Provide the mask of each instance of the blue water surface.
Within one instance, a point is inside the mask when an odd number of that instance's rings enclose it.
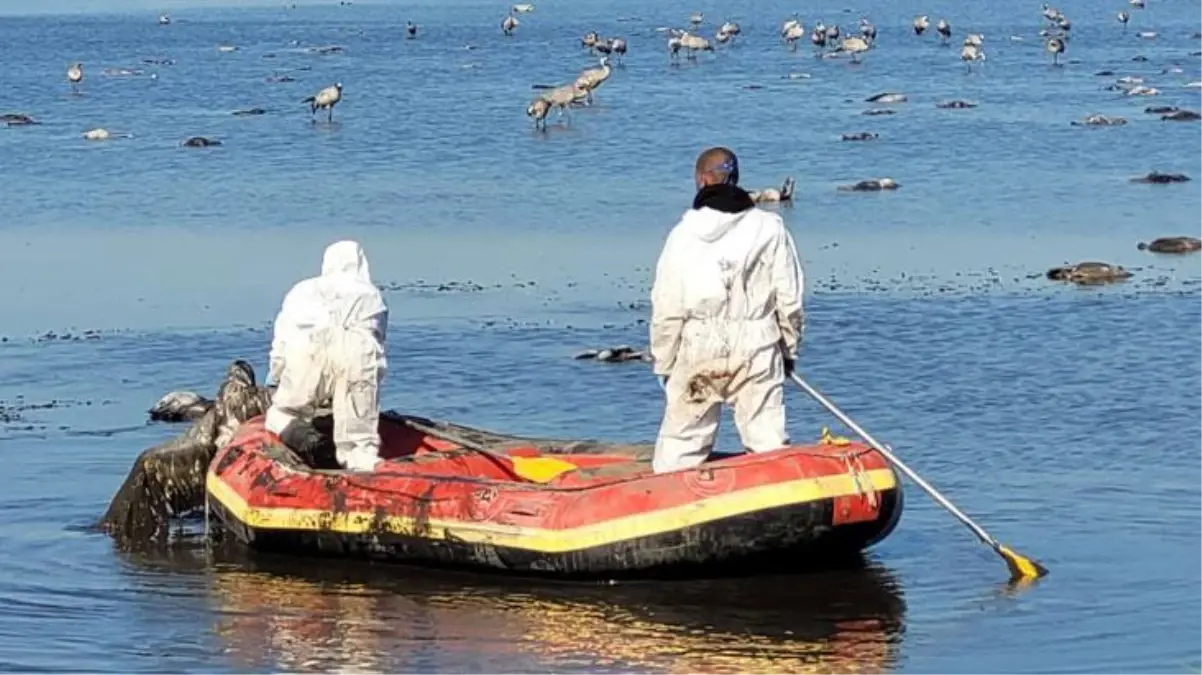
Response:
[[[1196,672],[1201,666],[1202,271],[1198,256],[1158,256],[1137,250],[1136,242],[1202,230],[1199,123],[1165,121],[1142,111],[1148,104],[1199,108],[1199,3],[1151,0],[1125,31],[1113,16],[1125,3],[1062,2],[1074,28],[1064,67],[1053,67],[1039,40],[1040,3],[902,5],[875,0],[817,8],[764,0],[748,3],[539,2],[510,39],[500,33],[504,2],[405,2],[219,8],[184,2],[120,13],[31,14],[8,7],[0,21],[0,112],[26,112],[42,125],[0,128],[0,454],[0,669],[107,672],[215,671],[838,672]],[[1004,566],[912,485],[899,530],[869,552],[864,569],[763,579],[593,586],[534,583],[323,561],[253,560],[191,545],[159,556],[125,555],[85,528],[100,515],[139,451],[181,430],[144,422],[146,408],[168,389],[211,391],[233,357],[265,367],[269,322],[289,285],[317,271],[323,246],[346,236],[362,241],[391,307],[387,407],[523,434],[651,440],[663,398],[645,365],[606,366],[569,358],[582,348],[645,343],[649,276],[665,234],[690,202],[695,154],[713,143],[736,149],[749,188],[797,177],[796,203],[780,210],[805,260],[808,324],[801,366],[809,379],[1001,539],[1045,563],[1053,574],[1025,593],[1006,593]],[[631,51],[589,107],[537,134],[524,114],[535,84],[562,84],[597,62],[578,42],[587,30],[626,37]],[[776,31],[792,11],[851,30],[862,14],[878,25],[878,46],[857,66],[782,47]],[[682,26],[694,9],[705,12],[704,34],[729,17],[744,29],[735,44],[672,67],[659,26]],[[1135,276],[1120,286],[1078,289],[1045,280],[1047,267],[1088,259],[1125,265]],[[916,38],[909,23],[919,11],[951,21],[956,46],[967,31],[984,33],[987,60],[970,71],[932,33]],[[795,391],[788,398],[791,432],[806,441],[832,420]],[[346,87],[332,124],[314,123],[301,99],[338,80]],[[909,95],[892,116],[862,116],[868,95],[888,90]],[[845,194],[836,185],[889,175],[903,186],[894,193]],[[1103,88],[1121,76],[1141,76],[1160,96],[1130,97]],[[1149,186],[1128,181],[1153,169],[1192,175],[1193,183]],[[1123,127],[1070,126],[1092,112],[1128,118]],[[80,134],[98,126],[133,137],[89,143]],[[83,61],[86,78],[74,95],[63,73]],[[195,134],[222,140],[214,149],[181,148]],[[951,97],[980,103],[968,111],[935,108]],[[841,143],[854,130],[879,132],[875,142]],[[418,39],[403,39],[406,19],[420,24]],[[234,117],[231,111],[265,107],[264,116]],[[727,421],[722,445],[738,442]]]

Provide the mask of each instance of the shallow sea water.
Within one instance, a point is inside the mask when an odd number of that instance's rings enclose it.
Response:
[[[1109,7],[1063,2],[1075,31],[1065,68],[1052,68],[1038,45],[1039,6],[973,7],[934,1],[921,10],[986,35],[987,63],[970,76],[951,50],[909,33],[913,9],[872,0],[820,17],[850,27],[862,12],[878,23],[880,45],[857,67],[781,48],[775,30],[792,8],[770,0],[741,6],[550,2],[539,4],[510,40],[499,35],[504,6],[474,2],[172,10],[173,25],[158,27],[153,13],[0,18],[2,112],[29,112],[45,124],[0,130],[0,195],[0,401],[17,416],[0,423],[0,570],[0,668],[5,670],[210,671],[1092,672],[1196,672],[1200,667],[1202,356],[1199,256],[1150,256],[1134,245],[1161,235],[1200,235],[1199,125],[1161,121],[1141,110],[1152,103],[1199,108],[1198,3],[1153,0],[1124,34]],[[781,209],[805,259],[809,313],[802,367],[808,378],[999,538],[1047,564],[1053,575],[1023,594],[1006,594],[1002,564],[911,485],[899,530],[867,553],[863,569],[779,577],[649,584],[569,585],[326,561],[259,559],[187,545],[158,556],[122,554],[85,527],[99,517],[137,453],[181,429],[144,423],[146,407],[171,388],[211,393],[229,360],[241,357],[264,369],[270,320],[288,286],[316,270],[324,244],[348,236],[362,241],[392,309],[386,407],[522,434],[651,440],[660,418],[660,393],[645,365],[608,366],[570,359],[581,348],[645,343],[649,273],[666,232],[690,201],[689,169],[697,151],[718,142],[736,149],[750,187],[798,178],[795,206]],[[560,83],[592,63],[577,41],[587,29],[628,37],[631,53],[598,94],[598,104],[537,135],[523,114],[535,83]],[[692,9],[705,10],[709,34],[728,11],[745,29],[740,45],[670,68],[656,26],[681,25]],[[1063,288],[1041,278],[1048,266],[1091,258],[1129,266],[1136,276],[1121,287]],[[300,99],[339,79],[347,88],[332,125],[311,123]],[[814,439],[829,417],[795,391],[788,399],[791,432]],[[1147,77],[1163,94],[1136,101],[1105,90],[1099,70]],[[839,194],[835,185],[888,174],[903,184],[894,194]],[[882,90],[908,93],[896,116],[865,117],[863,98]],[[1150,169],[1185,172],[1195,183],[1161,186],[1127,182]],[[1078,128],[1068,122],[1094,112],[1128,117],[1125,128]],[[71,96],[62,72],[75,59],[88,69],[81,96]],[[96,125],[135,136],[96,144],[78,136]],[[193,151],[178,144],[192,134],[219,137],[223,147]],[[840,132],[879,131],[876,143],[839,143]],[[980,108],[939,111],[936,100],[973,98]],[[142,76],[105,77],[104,67],[143,68]],[[304,47],[343,44],[345,53],[318,57]],[[401,39],[406,18],[422,25],[418,40]],[[232,109],[268,107],[263,117],[233,118]],[[287,70],[297,82],[269,85],[263,78]],[[142,65],[143,58],[174,58],[173,66]],[[723,447],[737,442],[727,419]]]

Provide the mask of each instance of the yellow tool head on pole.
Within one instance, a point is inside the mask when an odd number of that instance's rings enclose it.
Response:
[[[1049,573],[1047,569],[1033,560],[1019,554],[1007,547],[999,544],[996,550],[1004,559],[1011,573],[1011,583],[1018,583],[1029,582],[1042,577]]]

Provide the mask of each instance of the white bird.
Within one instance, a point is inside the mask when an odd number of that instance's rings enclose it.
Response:
[[[863,38],[868,41],[870,45],[874,42],[877,35],[877,28],[865,18],[861,18],[859,25],[860,32]]]
[[[704,18],[704,14],[701,12],[693,12],[689,17],[689,23],[695,27],[699,25],[703,22]]]
[[[534,5],[529,3],[523,3],[521,4],[516,4],[512,6],[512,12],[517,13],[529,13],[534,11]]]
[[[503,32],[506,36],[512,35],[512,32],[521,24],[513,14],[508,14],[501,24]]]
[[[1138,9],[1142,9],[1146,7],[1145,0],[1129,0],[1129,4],[1133,7]]]
[[[600,42],[600,38],[597,32],[593,31],[589,31],[581,40],[582,46],[587,48],[592,52],[596,46]]]
[[[70,64],[66,72],[66,76],[71,86],[73,93],[78,93],[78,86],[82,81],[84,75],[83,72],[83,63],[74,63]]]
[[[593,92],[596,89],[609,79],[612,73],[608,57],[602,57],[600,60],[600,68],[586,70],[577,77],[574,83],[575,87],[586,92],[589,103],[594,99]]]
[[[1048,39],[1045,45],[1046,50],[1053,55],[1054,65],[1059,65],[1058,58],[1064,53],[1067,45],[1063,39],[1057,37],[1053,37]]]
[[[839,48],[842,51],[851,54],[851,63],[859,63],[858,59],[858,55],[869,50],[869,43],[863,38],[855,36],[849,36],[844,38]]]
[[[820,50],[826,46],[827,42],[827,35],[825,29],[820,22],[814,28],[810,35],[810,40],[817,50]]]
[[[940,19],[936,26],[936,30],[940,36],[942,41],[946,45],[948,40],[950,40],[951,32],[950,24],[945,19]]]
[[[741,28],[737,23],[730,21],[726,21],[720,26],[718,33],[727,35],[730,38],[741,34]]]
[[[688,59],[696,59],[696,51],[708,51],[713,52],[713,46],[707,39],[691,34],[686,34],[680,38],[681,47],[688,50]]]
[[[913,30],[916,35],[921,36],[929,26],[929,17],[926,15],[921,15],[913,20]]]
[[[725,44],[732,39],[731,35],[719,30],[715,35],[715,41],[721,44]]]
[[[805,37],[805,32],[804,27],[795,21],[784,34],[784,41],[789,45],[792,50],[796,50],[797,46],[797,41]]]
[[[969,45],[977,47],[981,47],[983,44],[983,35],[978,33],[968,33],[964,40],[963,45]]]
[[[1123,26],[1125,31],[1130,18],[1129,12],[1124,11],[1120,11],[1117,15],[1117,19]]]
[[[973,61],[985,61],[985,54],[980,44],[971,44],[966,41],[962,48],[960,56],[961,60],[965,62],[967,69],[971,73]]]
[[[783,40],[793,27],[801,27],[804,33],[804,27],[799,19],[795,18],[790,18],[783,23],[780,30],[780,35]]]
[[[551,107],[551,102],[544,97],[540,96],[530,103],[525,114],[534,119],[536,131],[540,129],[545,130],[545,119]]]
[[[315,115],[316,111],[320,109],[326,109],[328,112],[327,122],[332,122],[332,117],[334,106],[342,100],[343,85],[339,82],[321,90],[314,95],[303,100],[302,103],[309,103],[311,112],[311,115]]]
[[[612,38],[609,42],[609,46],[613,54],[616,55],[618,63],[620,64],[627,52],[628,47],[626,41],[621,38]]]
[[[1042,14],[1044,18],[1050,22],[1055,23],[1062,13],[1057,9],[1046,4],[1042,4]]]
[[[558,87],[548,92],[544,97],[551,106],[558,109],[558,115],[562,117],[572,104],[587,99],[587,92],[579,89],[573,83]],[[570,116],[568,121],[570,124]]]
[[[163,14],[158,17],[158,25],[170,25],[171,21],[170,17],[166,14]]]

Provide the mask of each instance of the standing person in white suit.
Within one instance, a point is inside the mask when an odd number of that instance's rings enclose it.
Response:
[[[385,342],[388,310],[378,289],[371,280],[368,263],[361,246],[355,241],[338,241],[325,249],[320,276],[299,281],[287,294],[275,322],[268,380],[279,382],[266,417],[266,429],[279,435],[284,444],[306,455],[321,439],[310,423],[316,408],[329,401],[333,411],[337,462],[350,471],[372,471],[379,458],[379,388],[386,370]]]
[[[698,190],[692,207],[670,233],[657,264],[651,298],[650,350],[667,398],[652,465],[656,473],[694,467],[705,461],[714,445],[723,402],[731,405],[743,447],[753,452],[764,452],[788,446],[783,396],[784,379],[792,372],[802,338],[804,277],[794,242],[779,216],[756,208],[748,193],[738,186],[739,173],[736,155],[727,148],[717,147],[702,152],[695,165],[695,182]]]

